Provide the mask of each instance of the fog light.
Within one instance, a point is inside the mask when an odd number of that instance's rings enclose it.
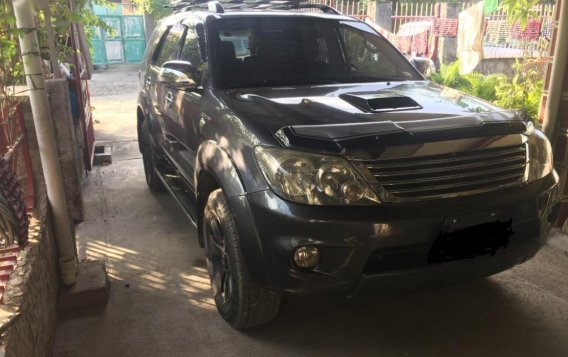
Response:
[[[302,246],[304,247],[297,248],[294,254],[294,261],[300,268],[309,269],[313,268],[319,263],[320,259],[320,254],[318,248],[311,246]]]

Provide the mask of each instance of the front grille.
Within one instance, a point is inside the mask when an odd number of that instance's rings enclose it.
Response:
[[[367,161],[362,162],[376,180],[375,184],[392,200],[410,200],[426,198],[464,195],[492,190],[521,183],[525,172],[526,162],[526,147],[523,145],[429,156]]]

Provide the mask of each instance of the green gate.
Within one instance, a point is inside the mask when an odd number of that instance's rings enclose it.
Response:
[[[95,27],[92,42],[94,52],[93,61],[94,65],[121,64],[134,64],[142,62],[146,44],[145,37],[144,20],[143,16],[135,15],[122,15],[120,11],[115,10],[111,11],[105,8],[99,9],[95,8],[96,13],[104,10],[106,14],[97,14],[113,31],[106,31]]]

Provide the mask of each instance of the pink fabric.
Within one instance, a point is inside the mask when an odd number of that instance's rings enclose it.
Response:
[[[518,22],[513,25],[512,32],[512,38],[519,40],[536,40],[540,37],[541,31],[541,27],[542,23],[541,19],[533,19],[528,21],[527,25],[523,31],[521,26]]]
[[[429,41],[429,33],[427,32],[423,32],[421,33],[413,36],[413,50],[414,48],[416,56],[421,56],[428,57]]]
[[[406,54],[410,54],[412,50],[412,36],[399,36],[398,35],[397,46],[401,52]]]
[[[443,37],[456,37],[458,29],[458,19],[436,19],[434,25],[434,34]]]

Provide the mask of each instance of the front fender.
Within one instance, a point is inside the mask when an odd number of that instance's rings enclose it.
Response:
[[[205,141],[200,147],[197,154],[195,174],[195,184],[197,188],[198,220],[198,227],[200,243],[203,247],[202,236],[202,213],[211,190],[221,187],[228,201],[230,209],[234,219],[246,268],[250,278],[258,284],[268,287],[268,281],[261,243],[248,202],[244,185],[235,165],[228,154],[213,141]]]
[[[198,149],[195,172],[195,184],[198,194],[203,186],[199,181],[203,171],[211,175],[222,188],[226,197],[229,199],[235,197],[244,195],[246,192],[239,174],[235,166],[227,152],[220,147],[216,142],[210,140],[202,143]]]
[[[139,94],[137,109],[137,126],[138,142],[140,151],[142,152],[142,146],[141,148],[142,141],[140,136],[141,134],[141,128],[142,122],[147,121],[150,134],[154,147],[157,147],[158,142],[156,139],[160,131],[160,127],[155,116],[152,112],[151,107],[151,103],[147,97]]]

